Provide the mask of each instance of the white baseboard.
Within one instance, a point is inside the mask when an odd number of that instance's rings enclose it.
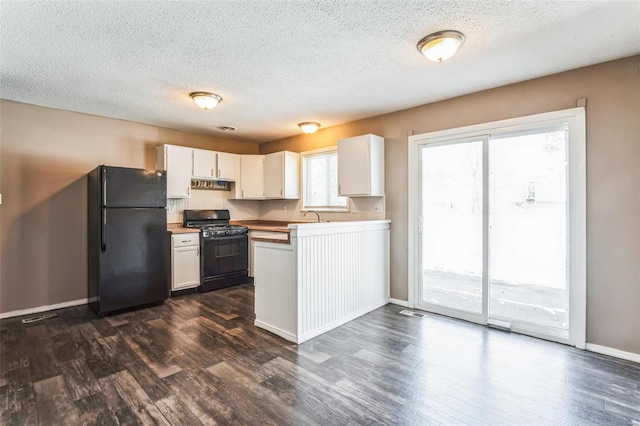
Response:
[[[271,325],[258,320],[254,320],[254,326],[261,328],[281,337],[289,341],[298,344],[297,336],[290,332]]]
[[[613,348],[608,347],[594,344],[586,343],[586,350],[589,351],[611,356],[625,360],[631,361],[635,362],[640,363],[640,354],[629,352],[624,351]]]
[[[347,323],[366,314],[387,304],[388,303],[385,298],[366,307],[360,309],[335,321],[304,333],[301,333],[297,338],[297,343],[299,344],[318,336]]]
[[[3,313],[0,313],[0,319],[3,319],[32,314],[45,312],[53,310],[76,306],[88,304],[88,298],[81,299],[54,304],[19,310],[12,311]]]
[[[409,307],[409,305],[408,301],[406,301],[398,299],[393,298],[389,298],[388,301],[389,303],[405,307]]]

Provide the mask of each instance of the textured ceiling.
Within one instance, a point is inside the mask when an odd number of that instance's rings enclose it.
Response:
[[[272,140],[300,133],[296,123],[317,120],[325,127],[640,53],[640,1],[217,1],[195,2],[152,1],[106,2],[36,2],[32,1],[0,2],[0,96],[4,99],[257,142]],[[451,28],[465,33],[466,41],[455,57],[440,64],[428,61],[416,51],[416,44],[425,34]],[[187,95],[193,91],[212,91],[225,98],[217,108],[207,111],[199,109]],[[235,125],[238,130],[232,134],[216,130],[218,125]]]

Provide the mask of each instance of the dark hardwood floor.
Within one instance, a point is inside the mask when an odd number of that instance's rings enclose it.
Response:
[[[568,424],[607,425],[640,425],[640,365],[556,344],[433,315],[421,320],[396,314],[403,308],[391,304],[301,345],[294,345],[253,326],[253,289],[248,285],[225,290],[170,299],[164,305],[99,319],[85,306],[56,311],[59,317],[25,326],[18,318],[1,321],[0,423],[33,425],[134,424],[354,425],[359,424],[543,425]]]

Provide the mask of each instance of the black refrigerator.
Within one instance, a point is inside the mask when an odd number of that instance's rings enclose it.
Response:
[[[106,166],[101,165],[88,174],[88,285],[89,305],[98,315],[149,304],[162,303],[169,295],[169,240],[166,217],[166,171],[158,171]]]

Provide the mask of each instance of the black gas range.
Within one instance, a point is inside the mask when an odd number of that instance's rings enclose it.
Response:
[[[201,285],[198,289],[202,292],[220,289],[248,282],[248,227],[236,225],[230,225],[230,215],[228,210],[184,210],[183,226],[190,228],[197,228],[201,230],[200,244],[201,248]]]

